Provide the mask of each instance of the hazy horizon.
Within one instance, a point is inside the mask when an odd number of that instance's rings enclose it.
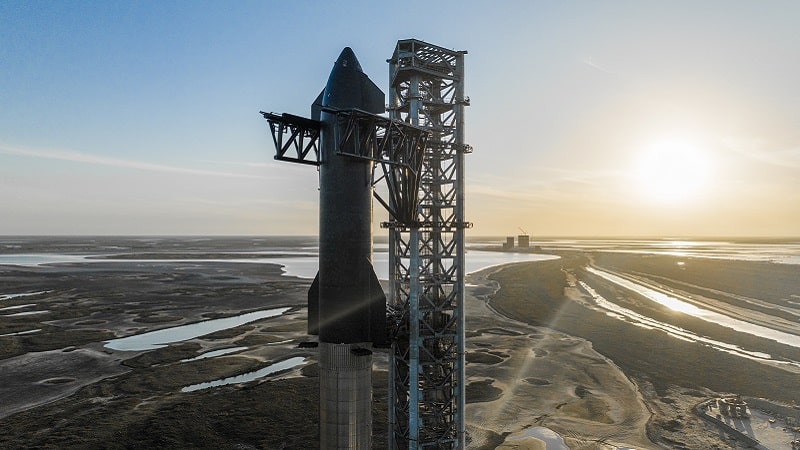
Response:
[[[800,242],[800,236],[681,236],[675,235],[653,236],[638,235],[624,236],[620,235],[614,236],[569,236],[529,235],[531,247],[538,242],[567,240],[588,241],[661,241],[677,245],[688,244],[700,244],[704,242],[719,243],[727,242],[738,243],[755,243],[776,242],[787,243],[795,241]],[[266,238],[289,239],[319,239],[317,234],[296,235],[278,234],[135,234],[0,234],[0,239],[14,239],[29,238],[33,239],[48,238],[72,238],[76,239],[85,238],[119,238],[123,239],[130,238],[219,239],[259,239]],[[503,243],[508,236],[516,238],[522,233],[503,235],[472,235],[468,233],[466,239],[468,243],[483,240],[495,239]],[[373,241],[388,241],[388,233],[373,234]]]
[[[795,34],[800,3],[789,1],[634,2],[506,2],[498,6],[477,2],[408,2],[408,11],[425,11],[427,20],[386,20],[403,12],[383,4],[355,2],[235,2],[51,3],[14,1],[0,3],[0,195],[0,235],[81,236],[315,236],[318,224],[318,173],[312,168],[274,161],[272,138],[259,110],[307,115],[342,47],[351,46],[368,76],[387,93],[388,64],[397,39],[413,38],[467,52],[465,86],[472,105],[466,110],[466,140],[475,150],[466,159],[466,220],[476,224],[467,236],[512,236],[525,229],[534,237],[645,237],[790,238],[800,236],[800,46]],[[375,202],[374,234],[386,215]]]

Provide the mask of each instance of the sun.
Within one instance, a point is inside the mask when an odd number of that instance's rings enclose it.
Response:
[[[643,148],[636,160],[633,172],[635,180],[635,189],[649,201],[653,201],[662,204],[684,204],[697,200],[706,194],[711,175],[711,168],[708,156],[699,146],[689,141],[677,139],[666,139],[653,142]]]

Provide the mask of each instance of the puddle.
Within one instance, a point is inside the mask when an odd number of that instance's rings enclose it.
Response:
[[[13,265],[33,267],[45,264],[72,262],[79,262],[85,259],[85,256],[80,255],[34,253],[30,254],[16,254],[0,255],[0,265]]]
[[[288,311],[290,307],[284,307],[267,310],[251,312],[231,317],[210,320],[158,330],[128,337],[106,341],[105,347],[113,350],[128,351],[137,351],[152,350],[164,347],[168,344],[196,338],[204,335],[238,326],[261,319],[278,316]]]
[[[0,337],[11,336],[15,336],[31,334],[41,331],[41,329],[31,329],[33,330],[29,330],[11,333],[4,334],[0,334]]]
[[[11,294],[0,294],[0,301],[23,297],[39,295],[48,293],[53,291],[38,291],[36,292],[23,293]],[[2,261],[1,259],[0,262]]]
[[[569,450],[569,447],[565,443],[562,437],[554,431],[545,427],[534,427],[526,430],[523,434],[508,438],[507,441],[512,441],[521,440],[527,438],[533,438],[544,442],[545,446],[545,450]]]
[[[235,376],[225,378],[209,382],[201,383],[188,386],[181,389],[181,392],[188,392],[226,385],[242,383],[252,381],[266,376],[271,374],[296,367],[304,363],[305,357],[293,357],[266,367],[259,370]]]
[[[37,305],[35,304],[26,304],[22,305],[10,306],[8,307],[0,308],[0,311],[6,311],[10,310],[21,309],[30,307],[34,307]]]
[[[228,348],[217,350],[207,352],[192,358],[184,359],[180,360],[180,362],[190,362],[224,355],[248,349],[248,347],[234,347],[232,348]]]
[[[32,311],[28,311],[2,315],[2,317],[6,317],[25,316],[32,315],[45,314],[50,312],[50,310],[36,310]]]

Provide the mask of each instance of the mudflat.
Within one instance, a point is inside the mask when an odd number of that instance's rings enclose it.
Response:
[[[0,265],[0,294],[27,293],[3,300],[0,315],[0,441],[5,448],[316,448],[318,440],[316,351],[299,345],[306,340],[306,294],[310,280],[282,276],[280,266],[237,262],[194,262],[182,261],[100,261],[26,267]],[[692,356],[699,349],[679,346],[638,326],[628,325],[581,305],[583,295],[570,277],[581,277],[590,255],[565,252],[559,260],[515,264],[486,270],[469,276],[467,292],[466,417],[470,448],[544,448],[541,436],[531,432],[542,427],[556,431],[570,449],[628,447],[735,448],[736,444],[720,437],[721,433],[692,414],[691,407],[718,392],[737,392],[791,401],[797,392],[781,388],[788,379],[780,371],[757,368],[768,380],[761,384],[750,375],[736,375],[740,359],[731,360],[715,351]],[[115,351],[103,344],[115,338],[276,307],[290,307],[284,314],[147,351]],[[378,352],[374,380],[374,448],[386,448],[386,356]],[[183,387],[254,371],[293,357],[305,358],[300,365],[257,380],[183,393]],[[236,349],[233,353],[202,359],[193,359],[209,351]],[[29,310],[36,314],[11,315]]]
[[[5,311],[44,310],[38,314],[0,316],[0,386],[0,440],[5,448],[73,448],[78,447],[137,448],[225,448],[244,441],[265,449],[294,440],[315,442],[316,424],[315,409],[315,378],[297,375],[313,366],[314,352],[298,348],[298,344],[307,339],[304,307],[308,281],[283,277],[279,266],[241,263],[130,262],[79,263],[30,267],[0,266],[0,278],[3,291],[34,294],[3,301],[1,308],[20,304],[33,306]],[[279,317],[260,320],[148,352],[115,351],[105,347],[106,340],[275,307],[291,307]],[[277,374],[255,392],[250,391],[257,383],[243,387],[222,387],[181,394],[183,387],[252,371],[295,356],[307,358],[305,365]],[[246,348],[221,357],[184,361],[210,351],[234,347]]]

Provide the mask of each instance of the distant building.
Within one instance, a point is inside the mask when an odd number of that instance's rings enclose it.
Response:
[[[528,235],[519,235],[518,238],[518,247],[523,248],[529,248],[530,244],[530,236]]]
[[[506,238],[506,242],[504,243],[503,244],[503,249],[513,249],[514,247],[514,237],[512,236]]]

